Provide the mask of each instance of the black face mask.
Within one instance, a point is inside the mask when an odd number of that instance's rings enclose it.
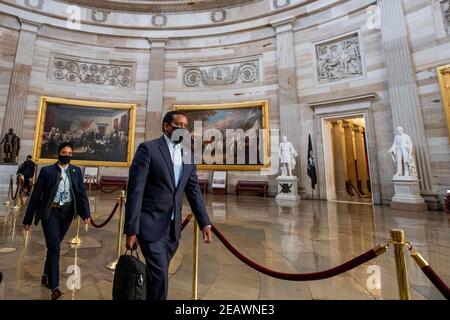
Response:
[[[60,163],[65,164],[69,164],[72,158],[72,156],[64,155],[58,155],[58,159]]]
[[[170,135],[171,140],[174,144],[178,144],[182,142],[185,135],[189,133],[187,129],[185,128],[176,127],[171,125],[170,125],[173,129],[171,134]],[[176,132],[175,136],[177,136],[178,140],[173,141],[172,136],[174,136],[175,131]]]

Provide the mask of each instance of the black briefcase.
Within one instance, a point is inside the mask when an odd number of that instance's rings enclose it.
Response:
[[[148,275],[146,265],[139,258],[137,251],[136,252],[136,257],[132,255],[133,251],[132,250],[130,255],[127,254],[128,249],[125,254],[120,257],[116,266],[114,277],[112,295],[114,300],[147,300],[147,277]]]

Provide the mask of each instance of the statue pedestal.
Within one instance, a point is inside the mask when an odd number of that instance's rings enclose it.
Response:
[[[395,191],[395,193],[390,206],[394,209],[412,211],[427,211],[428,207],[424,200],[420,194],[420,190],[419,181],[417,177],[405,176],[394,176],[393,180]]]
[[[276,179],[278,187],[278,193],[276,197],[277,202],[278,201],[297,201],[301,200],[300,196],[298,194],[298,178],[294,176],[280,176],[276,178]]]
[[[16,164],[0,164],[0,189],[2,190],[6,190],[7,191],[9,187],[10,175],[13,175],[14,182],[14,186],[15,186],[16,180],[16,174],[18,169],[18,165]]]

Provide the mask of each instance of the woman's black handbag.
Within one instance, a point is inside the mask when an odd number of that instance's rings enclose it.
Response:
[[[139,258],[137,251],[136,252],[136,257],[132,255],[133,249],[130,255],[127,255],[128,250],[120,257],[116,266],[113,283],[113,290],[112,292],[113,300],[147,300],[147,277],[148,275],[146,265]]]

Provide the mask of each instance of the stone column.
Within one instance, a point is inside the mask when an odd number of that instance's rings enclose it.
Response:
[[[337,121],[332,123],[333,147],[334,170],[335,178],[335,188],[337,196],[347,196],[346,186],[347,176],[347,169],[345,155],[345,146],[344,133],[341,127],[341,121]]]
[[[353,140],[353,127],[351,123],[347,121],[343,121],[344,132],[345,142],[346,160],[347,170],[347,179],[352,183],[355,188],[357,188],[357,176],[356,171],[355,154],[355,150]]]
[[[151,46],[149,73],[147,108],[145,134],[145,139],[149,140],[157,138],[162,134],[161,127],[163,107],[164,78],[165,56],[165,47],[167,39],[148,39]]]
[[[356,153],[356,163],[358,176],[358,180],[360,180],[363,194],[369,194],[367,182],[369,178],[367,165],[366,158],[366,153],[364,141],[364,129],[358,126],[354,126],[353,130],[354,134]]]
[[[13,128],[15,133],[20,137],[22,133],[29,86],[33,55],[37,35],[40,24],[25,20],[19,19],[21,26],[12,73],[6,107],[3,125],[3,136],[11,128]]]
[[[385,62],[387,70],[389,85],[390,100],[393,118],[393,124],[395,129],[398,125],[404,127],[406,133],[410,135],[413,143],[421,189],[426,194],[432,194],[433,182],[431,169],[427,147],[423,120],[417,85],[414,72],[414,66],[412,62],[409,46],[407,26],[403,8],[401,0],[378,0],[381,14],[381,30],[385,56]]]
[[[287,136],[289,141],[292,141],[294,147],[299,154],[299,157],[305,156],[300,149],[300,140],[302,136],[301,128],[300,109],[297,93],[296,62],[295,59],[295,47],[293,29],[294,18],[271,22],[276,32],[277,61],[279,90],[278,94],[279,96],[280,132],[281,136]],[[304,184],[302,177],[304,174],[300,165],[301,161],[297,159],[295,174],[299,179],[301,184]]]

